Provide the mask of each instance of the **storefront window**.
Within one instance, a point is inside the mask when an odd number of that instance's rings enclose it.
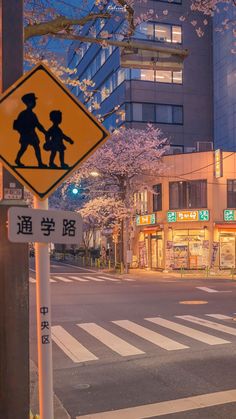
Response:
[[[175,230],[173,233],[173,258],[172,265],[174,269],[204,269],[208,265],[209,251],[209,241],[205,239],[205,233],[204,229],[202,230]]]
[[[235,233],[221,233],[220,236],[220,266],[222,269],[226,269],[235,268],[235,254],[236,238]]]

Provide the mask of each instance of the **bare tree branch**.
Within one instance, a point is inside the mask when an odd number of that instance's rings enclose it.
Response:
[[[120,5],[127,11],[127,20],[129,24],[129,27],[128,36],[132,36],[133,35],[135,30],[134,17],[134,9],[126,2],[128,1],[122,0],[117,0]]]
[[[99,18],[102,19],[110,19],[112,14],[106,13],[91,13],[79,19],[67,18],[63,16],[60,16],[52,20],[31,25],[27,25],[24,30],[24,39],[27,40],[34,37],[52,34],[57,34],[64,30],[69,31],[72,26],[84,26],[88,22]]]

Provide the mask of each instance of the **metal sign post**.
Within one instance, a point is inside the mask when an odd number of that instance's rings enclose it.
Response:
[[[18,243],[36,241],[36,279],[38,357],[40,413],[40,419],[53,419],[53,388],[52,365],[51,314],[50,289],[49,285],[50,265],[48,242],[79,244],[78,235],[82,235],[82,223],[78,216],[67,215],[62,212],[61,216],[40,213],[48,209],[48,202],[46,198],[101,145],[107,140],[109,134],[99,121],[86,109],[44,65],[40,64],[20,79],[1,96],[0,103],[0,120],[5,122],[1,125],[0,136],[0,159],[4,166],[24,185],[31,190],[34,196],[34,207],[38,214],[19,213],[15,224],[14,211],[9,212],[9,220],[16,229],[10,232],[9,239]],[[72,114],[74,123],[70,123]],[[63,141],[68,143],[66,148]],[[31,121],[41,121],[36,123]]]
[[[54,419],[53,406],[53,376],[52,353],[51,324],[51,309],[50,286],[50,258],[49,254],[48,243],[35,243],[36,257],[36,299],[37,321],[38,362],[39,392],[40,418],[43,419]],[[48,210],[48,199],[41,201],[35,197],[34,200],[34,208]]]

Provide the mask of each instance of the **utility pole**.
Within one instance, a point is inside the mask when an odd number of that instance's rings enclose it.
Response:
[[[0,372],[0,417],[6,419],[29,417],[29,323],[28,254],[28,248],[27,244],[9,243],[7,236],[7,211],[11,205],[24,205],[23,200],[14,200],[23,190],[22,186],[3,168],[0,179],[3,199],[0,203]],[[23,74],[23,0],[0,0],[0,87],[2,93]],[[0,136],[0,140],[5,142],[9,139]],[[8,195],[4,195],[4,190],[8,190]],[[17,189],[17,195],[13,194]]]

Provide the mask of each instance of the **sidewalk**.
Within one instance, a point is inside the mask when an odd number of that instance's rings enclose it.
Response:
[[[128,274],[123,274],[131,278],[141,278],[145,277],[155,279],[189,279],[209,279],[209,280],[213,279],[220,280],[218,279],[231,280],[236,280],[236,270],[233,274],[229,269],[228,271],[218,270],[192,270],[172,271],[166,272],[168,271],[154,271],[146,269],[130,269]]]
[[[124,273],[122,274],[113,268],[109,270],[108,268],[100,268],[93,266],[82,266],[72,259],[63,261],[64,264],[72,265],[77,267],[91,269],[98,272],[110,274],[117,275],[121,276],[121,278],[126,276],[130,278],[141,278],[145,277],[155,279],[183,279],[191,278],[192,279],[219,279],[236,280],[236,269],[230,270],[209,269],[207,270],[191,270],[161,271],[155,271],[147,269],[130,268],[128,274]]]
[[[33,415],[39,414],[38,389],[38,375],[37,368],[35,364],[31,359],[30,361],[30,409]],[[71,419],[71,418],[64,408],[62,404],[55,394],[54,395],[54,415],[55,419]]]

